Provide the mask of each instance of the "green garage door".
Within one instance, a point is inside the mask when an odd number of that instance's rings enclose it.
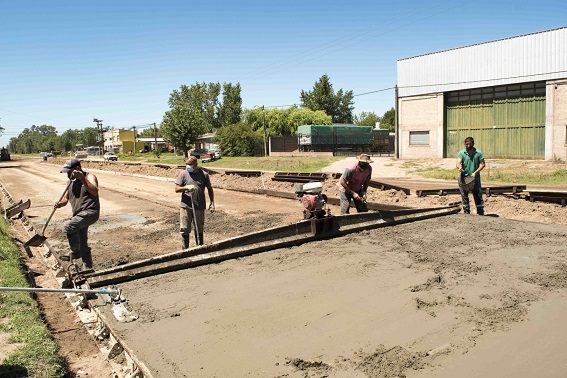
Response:
[[[489,158],[515,158],[544,159],[545,129],[545,82],[530,83],[465,90],[445,93],[446,157],[454,157],[459,150],[463,148],[465,137],[472,136],[475,140],[475,145]]]

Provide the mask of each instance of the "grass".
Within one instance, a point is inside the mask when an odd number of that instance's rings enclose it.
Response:
[[[483,181],[487,181],[499,183],[516,184],[556,185],[567,185],[567,169],[541,170],[532,170],[525,168],[511,170],[507,169],[485,169],[481,174]],[[456,180],[457,172],[455,169],[443,169],[438,168],[434,169],[429,169],[417,170],[416,173],[423,177],[439,179]]]
[[[46,377],[61,377],[65,376],[64,362],[58,354],[57,345],[50,335],[48,330],[41,317],[38,304],[29,293],[21,292],[0,292],[0,318],[2,322],[0,326],[0,332],[10,335],[8,342],[20,344],[17,348],[7,356],[0,366],[0,376],[5,377],[13,376]],[[4,220],[0,218],[0,250],[7,259],[0,259],[0,286],[15,287],[25,287],[29,286],[21,269],[18,248],[14,245],[7,232],[7,226]],[[20,374],[26,370],[26,374]]]
[[[228,156],[212,162],[200,163],[203,167],[219,168],[272,171],[290,171],[315,172],[341,159],[340,157],[228,157]],[[152,163],[175,164],[180,165],[184,164],[183,156],[172,154],[174,153],[161,153],[159,159],[154,153],[145,153],[147,154],[123,155],[119,155],[119,161],[140,161]]]

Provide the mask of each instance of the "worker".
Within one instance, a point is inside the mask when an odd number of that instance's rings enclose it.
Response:
[[[70,202],[72,211],[72,218],[65,223],[64,230],[68,239],[70,250],[69,256],[61,256],[61,260],[77,259],[81,257],[84,269],[93,269],[91,250],[88,244],[88,228],[99,219],[100,209],[98,182],[95,175],[82,170],[80,161],[76,159],[71,159],[66,161],[61,171],[62,173],[66,173],[69,179],[73,181],[67,192],[66,192],[61,201],[55,204],[55,208],[65,207]]]
[[[178,176],[175,182],[175,193],[182,193],[180,205],[180,232],[182,243],[182,248],[186,250],[189,246],[189,236],[191,232],[192,223],[195,227],[194,233],[196,237],[196,244],[201,245],[205,242],[203,235],[206,204],[204,191],[206,186],[210,202],[209,209],[213,213],[215,209],[214,200],[214,193],[208,173],[204,172],[198,165],[197,157],[190,156],[185,160],[186,168]]]
[[[463,212],[466,214],[470,214],[469,190],[465,184],[465,177],[470,176],[474,178],[474,186],[472,190],[473,197],[478,215],[484,215],[484,206],[482,194],[480,173],[485,167],[485,160],[482,152],[474,147],[474,139],[471,137],[467,137],[464,141],[465,148],[458,152],[456,166],[460,173],[459,178],[459,188],[462,199]]]
[[[362,154],[356,158],[357,162],[346,168],[339,180],[338,187],[340,195],[340,200],[341,214],[349,214],[351,201],[352,200],[358,212],[367,212],[366,193],[372,174],[372,168],[370,164],[373,162],[367,154]]]

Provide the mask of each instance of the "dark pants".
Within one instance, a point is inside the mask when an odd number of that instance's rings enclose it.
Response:
[[[340,202],[341,214],[349,214],[350,210],[350,206],[351,200],[353,201],[358,213],[359,212],[368,212],[368,207],[366,201],[360,200],[354,200],[353,196],[344,192],[340,192],[339,199],[340,197]]]
[[[82,212],[72,217],[64,226],[64,232],[66,233],[73,258],[77,258],[81,257],[85,268],[92,268],[92,259],[91,250],[88,244],[88,227],[96,222],[99,218],[99,213],[88,213]]]
[[[484,206],[482,194],[481,183],[480,176],[476,176],[474,186],[470,192],[464,188],[464,185],[459,185],[459,189],[461,195],[463,210],[466,213],[470,213],[470,206],[469,193],[472,193],[477,212],[480,215],[484,215]]]

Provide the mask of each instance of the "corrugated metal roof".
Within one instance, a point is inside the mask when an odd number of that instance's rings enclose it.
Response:
[[[399,93],[400,97],[498,85],[563,78],[567,78],[567,27],[535,33],[438,52],[397,61]]]

